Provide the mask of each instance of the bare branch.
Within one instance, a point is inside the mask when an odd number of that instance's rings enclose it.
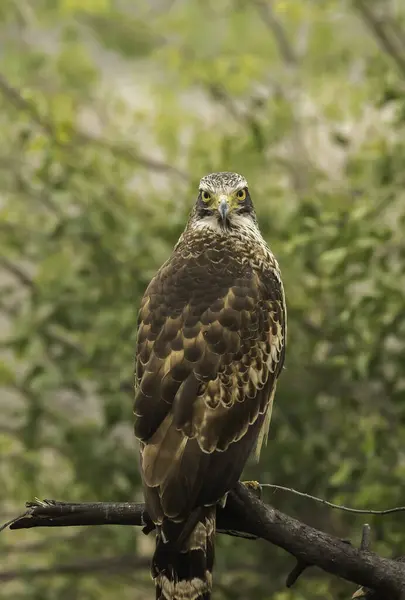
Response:
[[[347,512],[358,514],[385,515],[400,512],[405,512],[405,506],[400,506],[382,510],[366,509],[357,509],[333,503],[321,498],[290,488],[273,484],[259,484],[263,488],[271,488],[275,490],[279,490],[289,492],[302,497],[318,502],[327,506],[333,508]]]
[[[382,558],[370,552],[363,552],[344,541],[313,528],[274,509],[270,506],[263,503],[253,495],[242,485],[238,484],[231,496],[231,502],[226,515],[230,513],[239,523],[244,525],[243,530],[281,547],[302,562],[319,567],[325,571],[372,589],[386,593],[388,598],[391,593],[391,600],[399,600],[403,598],[405,593],[405,569],[393,560]]]
[[[357,598],[362,598],[365,600],[387,600],[383,592],[379,593],[376,591],[362,586],[356,590],[352,597],[353,600]],[[360,549],[362,551],[370,551],[371,541],[371,529],[368,524],[364,524],[362,534]],[[402,556],[395,559],[398,563],[404,564],[405,560],[405,556]],[[402,600],[403,596],[401,595],[401,600]]]
[[[10,527],[10,529],[14,528],[13,525],[21,520],[22,520],[27,516],[29,515],[29,511],[27,511],[16,517],[14,517],[10,520],[0,526],[0,532],[4,530],[9,527]],[[14,527],[17,528],[19,527]]]
[[[303,569],[303,564],[317,566],[327,572],[385,594],[392,600],[400,600],[405,592],[405,568],[398,562],[380,557],[370,552],[355,548],[349,543],[311,527],[276,510],[270,506],[265,504],[243,485],[239,483],[229,495],[224,509],[218,508],[217,519],[218,532],[263,539],[284,549],[295,557],[299,564],[293,573],[295,580]],[[146,526],[150,531],[153,526],[143,504],[131,503],[68,503],[47,500],[27,503],[27,512],[12,523],[10,529],[17,529],[44,526],[94,525],[109,524]]]
[[[6,526],[10,524],[10,529],[24,529],[43,526],[47,527],[105,525],[122,525],[143,526],[152,523],[145,511],[144,505],[137,503],[118,503],[112,502],[78,503],[57,502],[52,500],[37,500],[26,504],[27,510],[24,514],[10,521]]]

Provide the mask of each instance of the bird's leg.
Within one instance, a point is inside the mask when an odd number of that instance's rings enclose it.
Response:
[[[178,551],[181,551],[182,547],[186,540],[187,540],[197,524],[201,516],[202,512],[202,507],[198,507],[198,508],[192,511],[187,519],[184,523],[184,526],[176,542],[175,541],[175,546]]]
[[[260,483],[256,481],[247,481],[243,482],[240,482],[251,491],[260,499],[262,490]],[[223,509],[225,508],[229,492],[227,492],[217,503],[220,508]]]
[[[261,497],[262,488],[259,482],[255,481],[246,481],[244,482],[239,482],[241,483],[251,491],[260,499]],[[226,505],[229,493],[229,491],[225,493],[225,494],[217,503],[218,507],[222,509],[223,509],[227,506]]]
[[[142,532],[146,535],[147,535],[156,528],[155,524],[149,516],[144,510],[142,513]]]
[[[249,491],[252,491],[260,500],[262,492],[262,488],[259,482],[252,480],[251,481],[247,481],[241,482]]]

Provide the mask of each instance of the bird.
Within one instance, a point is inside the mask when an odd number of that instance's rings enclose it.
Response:
[[[231,172],[218,172],[203,176],[200,181],[197,198],[186,225],[171,255],[150,282],[141,301],[138,318],[135,366],[135,435],[139,442],[140,467],[146,510],[156,528],[156,543],[151,569],[157,600],[211,600],[217,505],[225,506],[227,494],[238,481],[250,455],[259,456],[262,445],[266,443],[277,381],[284,364],[287,327],[286,301],[278,262],[262,236],[246,179],[242,175]]]

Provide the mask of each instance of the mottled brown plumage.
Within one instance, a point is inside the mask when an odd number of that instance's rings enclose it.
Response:
[[[168,261],[160,269],[147,288],[140,307],[136,363],[135,432],[141,447],[141,468],[147,509],[158,527],[157,544],[152,571],[157,585],[157,598],[172,600],[206,600],[210,598],[215,526],[215,506],[238,480],[249,454],[267,433],[276,383],[284,361],[286,329],[286,312],[284,294],[277,263],[260,234],[245,178],[233,173],[216,173],[201,179],[198,199],[185,230]]]

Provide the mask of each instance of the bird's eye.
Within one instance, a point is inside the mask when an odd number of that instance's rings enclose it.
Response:
[[[244,201],[246,198],[247,194],[245,189],[240,189],[237,193],[237,197],[239,201]]]
[[[205,191],[203,191],[202,194],[202,199],[206,202],[210,200],[211,198],[211,194],[209,192]]]

